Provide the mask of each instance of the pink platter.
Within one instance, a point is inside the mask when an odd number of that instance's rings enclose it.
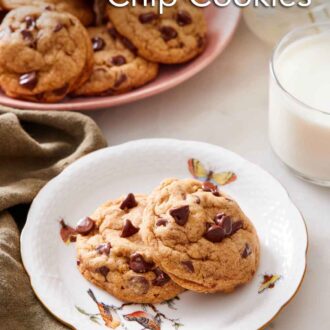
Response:
[[[49,103],[36,103],[9,98],[0,92],[0,104],[16,108],[42,110],[61,110],[80,111],[102,109],[129,103],[160,93],[174,87],[190,78],[205,68],[226,48],[234,33],[240,18],[240,11],[238,7],[231,5],[225,8],[220,8],[212,6],[205,9],[209,27],[207,48],[202,55],[187,64],[170,66],[162,66],[159,76],[152,82],[143,87],[121,95],[115,96],[90,97],[70,99],[68,98],[59,103],[47,104]]]

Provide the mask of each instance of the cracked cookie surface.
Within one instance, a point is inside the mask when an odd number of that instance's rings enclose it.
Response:
[[[89,78],[80,88],[75,91],[74,95],[112,95],[122,93],[141,86],[152,80],[157,76],[158,70],[158,64],[146,60],[138,56],[123,43],[120,36],[116,32],[110,22],[109,24],[99,27],[92,27],[87,29],[94,48],[94,64],[92,73]]]
[[[146,195],[130,195],[106,203],[95,211],[91,217],[95,222],[95,229],[86,236],[78,235],[77,240],[77,262],[79,270],[85,278],[121,300],[133,303],[158,303],[173,298],[184,290],[173,282],[154,262],[150,249],[142,241],[139,230],[146,201]]]
[[[206,36],[207,28],[205,19],[202,10],[192,5],[187,1],[178,1],[175,5],[164,9],[164,13],[159,16],[159,3],[156,7],[137,5],[136,7],[128,6],[122,8],[118,8],[108,5],[107,12],[110,19],[118,31],[132,42],[138,50],[139,55],[149,60],[161,63],[173,64],[174,63],[183,63],[195,57],[204,50],[206,42]]]
[[[174,281],[184,288],[199,292],[211,293],[219,291],[230,292],[238,286],[250,281],[255,273],[259,262],[259,244],[256,232],[252,224],[235,201],[222,193],[218,193],[214,186],[210,190],[210,184],[204,184],[198,181],[189,179],[183,180],[167,179],[149,196],[144,215],[144,220],[141,231],[144,242],[153,248],[155,260]]]
[[[88,77],[93,65],[93,57],[92,46],[87,32],[78,19],[70,14],[57,12],[47,5],[46,7],[22,7],[11,11],[4,19],[0,28],[0,85],[6,94],[11,97],[16,97],[33,101],[55,102],[61,100],[74,89],[78,88]]]
[[[86,0],[0,0],[0,7],[5,9],[10,10],[18,8],[25,6],[41,6],[49,4],[54,6],[57,11],[63,12],[67,12],[77,17],[82,23],[82,24],[87,26],[93,23],[94,19],[94,15],[92,7]]]

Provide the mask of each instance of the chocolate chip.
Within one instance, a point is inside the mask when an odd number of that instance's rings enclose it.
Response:
[[[225,234],[223,228],[222,228],[218,225],[211,225],[213,226],[209,227],[204,235],[205,239],[214,243],[218,243],[220,242],[225,238]]]
[[[243,251],[241,255],[244,259],[248,257],[248,256],[252,254],[252,250],[249,244],[246,243]]]
[[[117,32],[113,27],[109,27],[107,31],[108,31],[109,35],[114,39],[116,39],[118,37],[118,33]]]
[[[64,28],[63,24],[59,23],[55,26],[54,31],[55,33],[60,31],[63,27]]]
[[[31,41],[32,39],[33,41],[33,35],[30,31],[26,30],[22,30],[21,33],[23,37],[23,39]]]
[[[79,234],[83,235],[87,235],[94,229],[95,225],[95,223],[91,218],[87,217],[83,219],[82,219],[78,224],[76,228],[76,232]]]
[[[79,266],[81,262],[82,261],[78,260],[76,262],[77,266]]]
[[[169,222],[165,219],[161,218],[162,219],[158,219],[156,223],[156,226],[160,227],[158,226],[164,226],[164,228],[167,224]]]
[[[127,80],[127,76],[123,73],[117,78],[116,82],[115,80],[114,88],[118,88],[121,85]]]
[[[178,208],[170,210],[170,214],[178,225],[183,226],[187,223],[189,216],[189,206],[183,206]]]
[[[34,28],[36,24],[35,18],[31,16],[26,16],[24,20],[26,24],[26,28],[29,29],[34,29]]]
[[[226,236],[228,236],[232,234],[233,224],[232,219],[228,216],[220,214],[215,217],[215,221],[219,227],[220,226],[222,228]]]
[[[61,219],[60,222],[61,227],[60,234],[61,237],[64,243],[72,242],[72,237],[74,237],[76,236],[76,232],[75,229],[69,226],[65,223],[63,219]]]
[[[149,282],[145,277],[141,276],[133,276],[129,281],[131,289],[133,290],[135,294],[146,294],[149,290],[150,286]]]
[[[179,10],[177,16],[177,22],[179,26],[184,26],[188,25],[192,23],[192,18],[188,11],[183,10]]]
[[[150,23],[159,17],[158,16],[156,13],[152,12],[147,12],[149,13],[144,13],[139,15],[139,19],[140,23],[145,24]]]
[[[125,57],[121,55],[118,55],[113,57],[112,56],[111,63],[116,66],[121,66],[127,63],[126,59]]]
[[[233,222],[232,227],[232,234],[233,234],[239,230],[243,228],[243,222],[239,220],[240,221]]]
[[[122,230],[121,237],[126,238],[131,236],[135,234],[139,231],[139,228],[135,227],[130,220],[127,219],[125,222],[124,226]]]
[[[200,204],[201,202],[200,198],[198,197],[200,196],[194,196],[196,204]]]
[[[192,262],[188,260],[189,261],[184,261],[180,263],[191,273],[194,273],[195,270]]]
[[[75,236],[70,236],[70,243],[73,243],[77,241],[77,237]]]
[[[160,29],[160,31],[162,35],[162,37],[166,42],[177,37],[178,33],[177,32],[173,27],[169,26],[162,26]]]
[[[152,271],[154,272],[156,276],[154,280],[152,282],[153,285],[158,286],[163,286],[170,281],[170,277],[159,268],[157,268]]]
[[[19,82],[20,86],[33,90],[35,88],[38,82],[37,74],[34,70],[33,72],[26,73],[20,76],[19,78]]]
[[[124,210],[126,209],[130,209],[136,207],[138,205],[136,201],[135,197],[133,193],[129,193],[123,202],[121,203],[120,208],[120,209]]]
[[[104,254],[108,256],[109,256],[111,248],[112,248],[111,243],[103,243],[105,244],[100,244],[96,249],[96,251],[100,254]]]
[[[230,216],[226,215],[222,212],[216,215],[214,219],[215,224],[210,227],[208,226],[205,233],[204,237],[208,240],[215,243],[220,242],[226,237],[228,237],[232,235],[237,231],[243,227],[243,225],[242,221],[239,221],[233,222]]]
[[[110,270],[109,269],[107,266],[103,266],[98,268],[95,270],[101,274],[106,278]]]
[[[153,262],[149,263],[145,261],[142,255],[138,253],[133,253],[130,258],[129,265],[130,269],[137,273],[145,273],[149,271],[154,267],[154,263]]]
[[[212,194],[218,197],[219,196],[220,196],[218,189],[218,187],[212,183],[208,181],[204,182],[203,181],[202,187],[203,191],[208,192],[214,193]]]
[[[93,49],[95,52],[98,51],[102,50],[105,46],[105,42],[102,38],[98,37],[94,37],[90,40],[92,41],[92,45]]]
[[[121,40],[125,47],[129,49],[133,54],[137,54],[138,50],[130,40],[125,37],[124,38],[122,35]]]

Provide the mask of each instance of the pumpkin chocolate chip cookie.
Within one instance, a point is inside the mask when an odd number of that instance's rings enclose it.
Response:
[[[94,65],[92,73],[89,78],[80,88],[75,91],[75,95],[112,95],[125,92],[143,85],[152,80],[157,76],[158,70],[158,64],[146,60],[137,55],[130,49],[125,44],[120,36],[116,32],[110,22],[109,24],[99,27],[92,27],[87,30],[93,45],[94,53]]]
[[[63,12],[67,12],[77,17],[81,21],[83,25],[87,26],[92,24],[94,20],[94,15],[93,11],[92,6],[87,0],[0,0],[0,8],[7,9],[5,10],[10,10],[18,8],[25,6],[40,6],[49,4],[53,6],[57,11]]]
[[[152,247],[154,252],[153,258],[163,270],[178,284],[184,288],[199,292],[210,293],[219,291],[230,292],[238,286],[250,281],[255,273],[259,262],[259,244],[256,232],[250,221],[235,201],[217,190],[211,183],[202,183],[198,181],[189,179],[183,180],[167,179],[149,196],[144,214],[144,220],[141,231],[144,242]]]
[[[107,11],[110,19],[119,33],[131,41],[138,50],[139,55],[151,61],[170,64],[175,63],[183,63],[193,58],[202,52],[205,46],[207,28],[205,19],[202,10],[194,6],[188,1],[179,1],[173,6],[164,9],[164,13],[159,16],[159,2],[155,7],[138,5],[136,7],[130,6],[119,8],[109,5]]]
[[[88,77],[91,71],[93,63],[93,57],[92,46],[88,34],[78,19],[70,14],[54,11],[52,6],[40,7],[22,7],[11,11],[4,19],[0,28],[0,86],[8,96],[34,101],[54,102],[62,99],[74,89],[78,88]]]
[[[140,229],[142,217],[146,202],[146,196],[130,194],[117,200],[110,201],[99,208],[89,219],[94,222],[94,226],[87,225],[88,231],[81,231],[77,238],[77,247],[78,268],[85,278],[121,300],[132,303],[158,303],[173,298],[184,290],[173,282],[167,274],[155,264],[150,248],[143,244],[140,234]]]

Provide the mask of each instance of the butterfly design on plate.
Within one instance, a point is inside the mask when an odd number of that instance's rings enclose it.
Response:
[[[236,174],[233,172],[229,171],[219,172],[215,172],[211,170],[207,170],[204,166],[199,160],[193,158],[188,160],[188,168],[193,177],[199,180],[204,181],[208,181],[221,186],[228,184],[236,180],[237,178]]]

